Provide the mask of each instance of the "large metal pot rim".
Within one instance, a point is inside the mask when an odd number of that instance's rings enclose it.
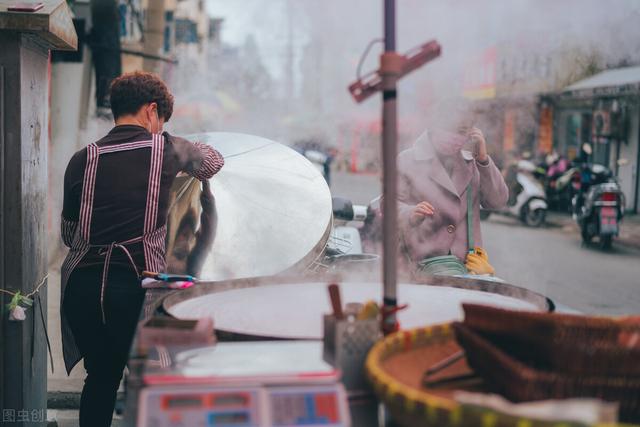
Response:
[[[285,275],[260,277],[219,281],[201,282],[188,289],[173,292],[165,297],[162,302],[163,309],[170,314],[173,306],[186,300],[208,294],[235,289],[261,286],[300,283],[302,287],[306,283],[315,283],[319,282],[334,283],[340,283],[341,279],[340,275],[328,275]],[[528,302],[543,311],[555,312],[555,305],[552,300],[541,294],[509,283],[470,278],[432,276],[432,277],[406,281],[408,283],[429,286],[438,286],[472,290],[506,296]],[[382,282],[380,288],[382,295]]]

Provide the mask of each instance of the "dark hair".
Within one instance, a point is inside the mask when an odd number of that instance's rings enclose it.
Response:
[[[112,112],[115,120],[124,115],[137,113],[143,105],[154,102],[157,104],[158,115],[163,118],[165,122],[169,121],[173,111],[173,96],[164,82],[155,74],[146,72],[136,71],[137,72],[127,73],[113,80],[110,86],[110,102]]]

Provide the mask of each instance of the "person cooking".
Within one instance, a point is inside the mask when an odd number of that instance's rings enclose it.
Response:
[[[74,154],[65,171],[61,232],[63,241],[70,249],[62,267],[61,309],[63,353],[67,374],[82,357],[87,374],[81,396],[80,427],[110,426],[117,393],[144,298],[140,275],[143,270],[162,272],[165,268],[165,248],[166,224],[170,189],[177,173],[184,172],[202,181],[209,179],[222,168],[224,161],[220,153],[210,146],[162,133],[164,123],[170,119],[173,109],[173,96],[160,78],[152,73],[137,72],[123,75],[111,82],[110,99],[115,126],[106,136]]]
[[[400,231],[405,251],[412,265],[419,273],[452,275],[459,274],[494,274],[493,268],[488,262],[488,258],[482,247],[479,212],[480,205],[488,209],[499,209],[507,203],[508,189],[500,172],[488,154],[484,135],[465,114],[446,114],[441,122],[442,128],[427,129],[415,142],[411,148],[400,153],[398,157],[398,169],[399,173],[398,192]]]

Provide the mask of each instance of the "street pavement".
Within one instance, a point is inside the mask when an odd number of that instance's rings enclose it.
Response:
[[[603,315],[619,315],[640,313],[640,250],[634,246],[618,244],[615,240],[611,251],[603,252],[596,245],[584,246],[576,227],[554,222],[542,228],[535,229],[524,226],[518,220],[497,216],[493,216],[482,223],[483,242],[498,276],[511,283],[544,294],[556,302],[584,313]]]
[[[372,200],[381,195],[381,179],[378,175],[370,174],[355,174],[337,171],[332,173],[331,178],[331,188],[332,196],[336,196],[348,198],[355,204],[367,205]]]

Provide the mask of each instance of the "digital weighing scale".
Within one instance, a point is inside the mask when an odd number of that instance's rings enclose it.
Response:
[[[265,341],[261,342],[232,342],[197,348],[155,348],[145,363],[143,377],[144,387],[139,391],[137,427],[293,427],[297,426],[316,427],[347,427],[351,425],[346,392],[339,380],[341,375],[333,367],[322,360],[322,343],[310,341]]]

